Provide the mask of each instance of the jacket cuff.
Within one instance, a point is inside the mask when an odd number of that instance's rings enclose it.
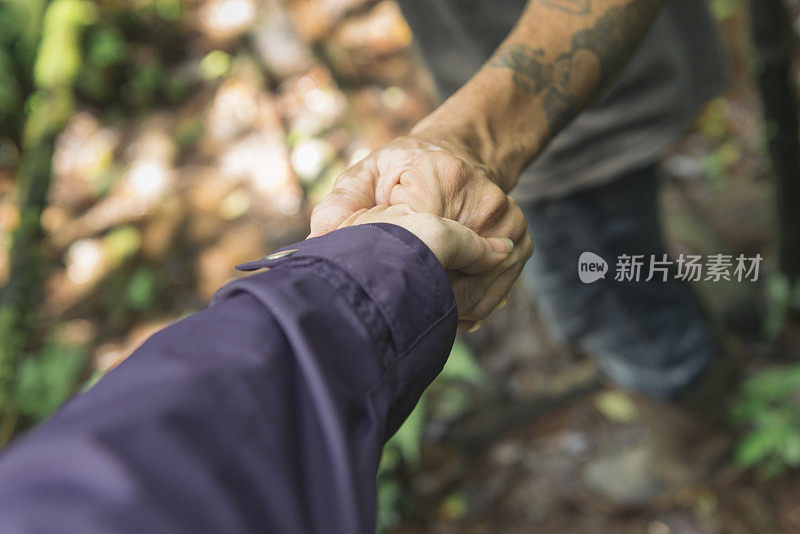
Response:
[[[412,348],[431,328],[446,319],[454,333],[457,322],[456,303],[447,273],[431,250],[416,236],[402,227],[385,223],[375,223],[344,228],[319,237],[309,239],[282,248],[264,258],[237,266],[240,271],[251,271],[266,268],[289,267],[306,263],[310,260],[322,260],[345,272],[357,283],[379,310],[389,327],[395,353],[400,355]]]

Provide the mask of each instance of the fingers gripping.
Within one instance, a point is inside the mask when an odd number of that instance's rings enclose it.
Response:
[[[513,242],[503,238],[485,238],[480,236],[473,231],[451,220],[441,219],[450,236],[446,241],[449,248],[448,263],[444,265],[446,269],[459,271],[468,274],[479,274],[484,273],[499,265],[513,249]]]
[[[533,244],[530,236],[527,232],[520,240],[509,258],[504,262],[492,273],[497,276],[474,280],[467,279],[454,281],[454,292],[458,283],[458,291],[470,295],[461,299],[474,305],[460,309],[459,315],[460,319],[472,321],[480,321],[492,313],[500,304],[509,292],[513,284],[519,276],[527,260],[533,252]]]
[[[358,164],[339,176],[331,193],[321,200],[314,209],[311,216],[311,237],[322,235],[337,228],[351,215],[359,210],[372,208],[375,204],[375,175],[370,170],[370,166],[365,164]]]

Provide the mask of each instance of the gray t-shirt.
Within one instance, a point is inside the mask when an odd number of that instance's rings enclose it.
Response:
[[[513,195],[522,202],[563,196],[584,188],[606,183],[657,160],[669,146],[692,122],[701,106],[725,88],[728,78],[727,65],[716,27],[705,0],[669,0],[619,77],[597,102],[580,113],[578,117],[556,136],[547,148],[522,174]],[[443,96],[451,95],[478,70],[509,32],[524,9],[526,0],[399,0],[400,5]]]

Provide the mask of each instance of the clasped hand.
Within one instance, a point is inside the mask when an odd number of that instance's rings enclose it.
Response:
[[[377,150],[339,176],[331,193],[316,206],[311,216],[311,236],[321,235],[342,226],[375,222],[388,222],[405,227],[428,245],[450,274],[458,307],[460,328],[469,329],[496,309],[505,298],[534,248],[520,207],[496,185],[489,170],[465,150],[415,136],[404,136]]]

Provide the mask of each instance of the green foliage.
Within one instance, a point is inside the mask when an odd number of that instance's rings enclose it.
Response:
[[[769,301],[768,311],[763,324],[764,335],[772,339],[776,338],[782,329],[791,310],[800,311],[800,283],[792,283],[788,277],[780,272],[775,272],[769,274],[766,280],[767,294]]]
[[[15,66],[12,58],[6,50],[0,49],[0,121],[4,121],[15,115],[19,110],[22,104],[22,97],[23,93],[21,85],[14,75]]]
[[[15,400],[18,411],[35,422],[48,416],[60,406],[77,388],[87,357],[84,347],[69,347],[50,339],[37,356],[26,358],[21,362],[18,372],[18,379]]]
[[[180,121],[175,132],[175,140],[181,150],[186,150],[193,146],[199,141],[203,134],[203,121],[198,117],[191,116]]]
[[[0,0],[0,134],[17,136],[24,120],[23,105],[29,91],[29,81],[26,74],[33,69],[39,37],[41,18],[45,4],[43,0]]]
[[[607,390],[599,393],[595,396],[595,405],[602,414],[611,421],[624,424],[634,422],[638,416],[638,411],[635,405],[629,396],[622,392],[614,390]]]
[[[33,141],[58,129],[74,110],[77,102],[100,105],[107,116],[111,117],[185,99],[200,80],[200,75],[184,65],[190,25],[185,24],[182,0],[148,0],[137,2],[98,2],[90,0],[0,0],[0,134],[17,136],[27,118],[27,138]],[[211,64],[219,74],[221,62]],[[35,89],[45,94],[33,94]]]
[[[788,467],[795,468],[800,466],[800,365],[793,365],[768,369],[749,379],[744,384],[741,398],[735,406],[732,414],[735,422],[745,427],[746,431],[737,448],[736,461],[744,468],[756,467],[764,476],[775,476]]]
[[[108,250],[113,260],[117,262],[122,262],[135,254],[139,249],[141,245],[141,238],[139,230],[132,226],[120,226],[115,228],[106,235],[104,240]]]
[[[155,0],[155,8],[158,16],[167,21],[176,21],[180,19],[182,14],[182,7],[179,0]]]
[[[144,311],[151,305],[155,297],[156,277],[152,271],[146,268],[139,268],[133,275],[128,283],[125,293],[125,300],[127,305],[132,309],[139,311]]]
[[[26,5],[7,1],[0,4],[0,13],[9,15],[19,26],[15,28],[2,24],[2,44],[7,68],[14,67],[15,87],[7,78],[4,84],[6,102],[24,102],[24,114],[18,110],[15,117],[10,117],[8,108],[4,114],[15,137],[20,137],[21,158],[16,177],[19,203],[20,223],[13,235],[11,265],[26,267],[12,269],[12,275],[3,290],[3,309],[0,313],[0,443],[11,437],[16,426],[16,413],[37,419],[54,408],[70,393],[75,367],[67,351],[48,344],[38,358],[23,358],[24,351],[32,344],[36,328],[34,318],[44,272],[39,254],[41,230],[40,218],[48,193],[55,137],[75,110],[75,96],[72,87],[80,67],[82,30],[95,18],[94,4],[85,0],[54,0],[48,3],[34,1]],[[53,351],[65,353],[64,359],[57,359]],[[27,94],[22,94],[22,87],[26,87]]]
[[[468,500],[466,494],[461,491],[454,491],[447,496],[444,500],[441,507],[441,512],[444,517],[451,519],[458,519],[463,517],[466,513],[468,509]]]
[[[411,465],[415,465],[419,460],[426,415],[426,398],[423,396],[409,416],[391,440],[391,447],[396,448],[398,453],[403,460]]]
[[[401,508],[403,500],[403,489],[400,481],[396,474],[401,462],[399,453],[393,448],[386,448],[383,453],[379,467],[377,504],[378,532],[398,525],[402,520],[402,513]]]
[[[48,7],[44,17],[41,43],[34,68],[34,80],[37,86],[44,89],[54,89],[72,86],[75,80],[82,62],[81,58],[82,54],[80,44],[81,30],[95,19],[96,14],[93,4],[83,0],[54,0]]]
[[[728,184],[729,178],[729,170],[741,160],[742,152],[739,140],[735,139],[728,139],[723,142],[712,152],[707,155],[704,164],[704,173],[707,181],[713,190],[719,190],[723,188]]]
[[[75,95],[71,89],[55,89],[51,91],[37,91],[29,97],[26,103],[25,110],[28,116],[23,137],[23,145],[29,147],[37,146],[44,139],[54,137],[75,111]]]
[[[44,140],[55,136],[74,112],[76,102],[74,92],[70,89],[55,89],[51,91],[37,91],[29,97],[26,103],[27,120],[25,125],[23,145],[27,147],[34,147]]]
[[[401,480],[401,474],[404,468],[414,468],[419,463],[426,422],[432,417],[442,421],[450,421],[461,415],[472,406],[472,397],[467,389],[484,381],[486,376],[468,347],[461,339],[457,338],[442,372],[423,395],[417,405],[395,435],[389,440],[384,449],[379,469],[378,482],[378,525],[380,531],[396,526],[401,521],[405,505]]]
[[[27,147],[17,171],[17,190],[20,213],[20,222],[12,235],[11,259],[12,275],[4,286],[0,288],[2,307],[0,311],[0,445],[5,444],[13,434],[16,424],[15,394],[19,367],[25,350],[30,346],[36,326],[36,305],[39,300],[45,268],[42,259],[38,239],[40,228],[39,221],[49,183],[53,143],[43,143],[33,147]]]
[[[463,409],[455,410],[452,405],[458,404],[458,408],[466,408],[463,393],[463,384],[480,384],[485,378],[485,374],[475,360],[467,345],[462,340],[457,339],[442,371],[426,393],[421,398],[417,405],[395,435],[387,442],[387,448],[395,448],[403,461],[410,465],[415,465],[418,461],[425,422],[431,410],[429,399],[432,395],[436,397],[434,411],[439,414],[438,405],[445,404],[447,413],[455,415],[463,413]]]
[[[35,60],[40,34],[42,15],[47,4],[46,0],[0,0],[0,41],[2,47],[23,70],[31,68]]]
[[[731,135],[730,122],[731,109],[730,102],[724,97],[718,97],[709,104],[698,122],[698,129],[708,138],[714,142],[715,149],[706,156],[703,165],[705,178],[712,190],[720,190],[728,184],[729,170],[737,164],[743,158],[743,150],[740,139]]]
[[[742,0],[711,0],[710,4],[713,15],[718,20],[723,20],[731,17],[742,11],[743,5]]]
[[[230,55],[221,50],[214,50],[206,55],[200,62],[199,69],[201,76],[207,80],[213,80],[222,77],[230,70],[232,61]]]
[[[458,337],[453,346],[447,361],[439,377],[440,380],[451,381],[461,381],[473,384],[478,384],[484,381],[486,377],[485,373],[475,360],[474,356],[467,345]]]
[[[127,46],[124,37],[118,29],[113,26],[109,27],[102,26],[90,34],[87,44],[87,61],[95,67],[104,68],[120,63],[125,59]]]
[[[19,316],[18,310],[10,307],[2,307],[0,311],[0,413],[4,414],[14,412],[12,407],[17,374],[17,356],[22,350],[25,341],[20,334],[18,326],[25,318]],[[4,445],[13,432],[13,428],[9,429],[12,424],[0,420],[0,446]]]

